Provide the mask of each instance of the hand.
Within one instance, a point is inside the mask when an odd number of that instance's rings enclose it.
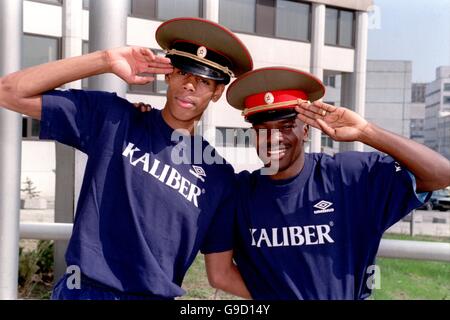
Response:
[[[140,103],[133,103],[133,106],[137,109],[138,109],[143,113],[150,112],[152,108],[150,104],[146,104],[142,102],[138,102]]]
[[[363,135],[364,131],[368,124],[368,121],[352,110],[346,108],[333,106],[319,101],[312,103],[303,100],[299,100],[295,109],[298,113],[297,117],[303,122],[316,128],[322,131],[336,141],[343,141],[347,142],[354,141],[359,141]]]
[[[146,84],[154,80],[156,77],[143,75],[144,74],[168,74],[173,72],[173,67],[170,63],[170,59],[160,56],[154,55],[152,51],[146,48],[138,47],[124,47],[108,50],[105,52],[111,72],[117,75],[129,84]]]

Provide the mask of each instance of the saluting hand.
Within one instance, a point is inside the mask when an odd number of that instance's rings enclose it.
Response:
[[[303,100],[299,100],[296,110],[298,113],[297,117],[302,121],[322,131],[336,141],[343,141],[347,142],[354,141],[360,141],[364,131],[369,122],[355,112],[346,108],[338,107],[318,101],[311,103]]]
[[[106,55],[111,72],[117,75],[129,84],[146,84],[154,80],[155,76],[150,76],[147,74],[168,74],[173,72],[173,67],[168,58],[155,55],[150,49],[141,47],[124,47],[108,50],[106,51]]]

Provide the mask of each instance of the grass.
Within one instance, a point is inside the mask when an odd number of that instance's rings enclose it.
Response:
[[[373,290],[373,300],[450,300],[450,264],[444,262],[422,261],[380,258],[376,260],[380,270],[381,278],[380,289]]]
[[[201,254],[199,254],[190,268],[184,280],[183,285],[183,289],[188,293],[184,296],[178,299],[185,300],[226,300],[241,299],[239,298],[225,293],[221,291],[217,291],[209,285],[207,278],[206,271],[204,265],[204,256]]]
[[[450,300],[450,263],[445,262],[427,261],[398,259],[378,258],[377,263],[380,269],[381,277],[381,288],[373,290],[372,299],[379,300]],[[450,237],[413,236],[398,234],[385,234],[382,238],[387,239],[441,242],[450,243]]]
[[[417,235],[413,237],[409,236],[410,235],[401,234],[385,233],[383,236],[384,239],[406,240],[420,241],[443,242],[450,243],[450,237],[441,237],[422,235]]]

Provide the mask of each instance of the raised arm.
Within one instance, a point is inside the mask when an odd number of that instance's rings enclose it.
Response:
[[[450,163],[445,157],[425,146],[414,141],[380,128],[366,120],[356,113],[346,108],[337,107],[320,102],[315,102],[311,104],[306,102],[299,102],[299,106],[296,109],[299,114],[298,118],[308,124],[323,131],[333,139],[337,141],[359,141],[368,145],[393,157],[407,168],[416,177],[416,187],[417,191],[430,191],[440,189],[450,185]]]
[[[84,78],[105,73],[114,73],[129,84],[145,84],[154,80],[154,77],[146,76],[140,76],[140,74],[162,74],[171,73],[173,69],[168,58],[153,55],[149,49],[137,47],[125,47],[96,52],[77,57],[60,60],[22,70],[0,78],[0,106],[16,112],[25,114],[36,119],[41,119],[42,103],[42,94],[64,84]]]
[[[223,252],[207,254],[205,256],[205,262],[208,279],[211,286],[215,288],[240,297],[248,299],[252,298],[237,268],[232,259],[233,255],[233,250]]]

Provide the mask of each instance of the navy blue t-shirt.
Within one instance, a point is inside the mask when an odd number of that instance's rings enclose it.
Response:
[[[234,170],[229,164],[204,164],[197,153],[204,151],[223,161],[208,143],[198,136],[182,136],[180,141],[172,141],[173,130],[166,124],[159,109],[143,115],[127,101],[112,93],[70,90],[49,92],[43,96],[43,104],[40,139],[53,139],[82,151],[89,155],[77,209],[73,232],[66,255],[67,265],[78,265],[84,275],[109,287],[123,292],[145,294],[171,298],[185,294],[181,284],[186,272],[200,249],[205,253],[225,251],[231,249],[230,241],[233,218]],[[193,158],[195,148],[197,158]]]
[[[284,183],[276,183],[257,171],[252,173],[244,172],[239,175],[239,192],[235,254],[235,260],[254,299],[365,299],[370,295],[374,273],[375,258],[383,232],[389,227],[422,203],[415,194],[415,178],[390,157],[375,153],[344,152],[331,157],[323,154],[305,154],[305,166],[298,176]]]

